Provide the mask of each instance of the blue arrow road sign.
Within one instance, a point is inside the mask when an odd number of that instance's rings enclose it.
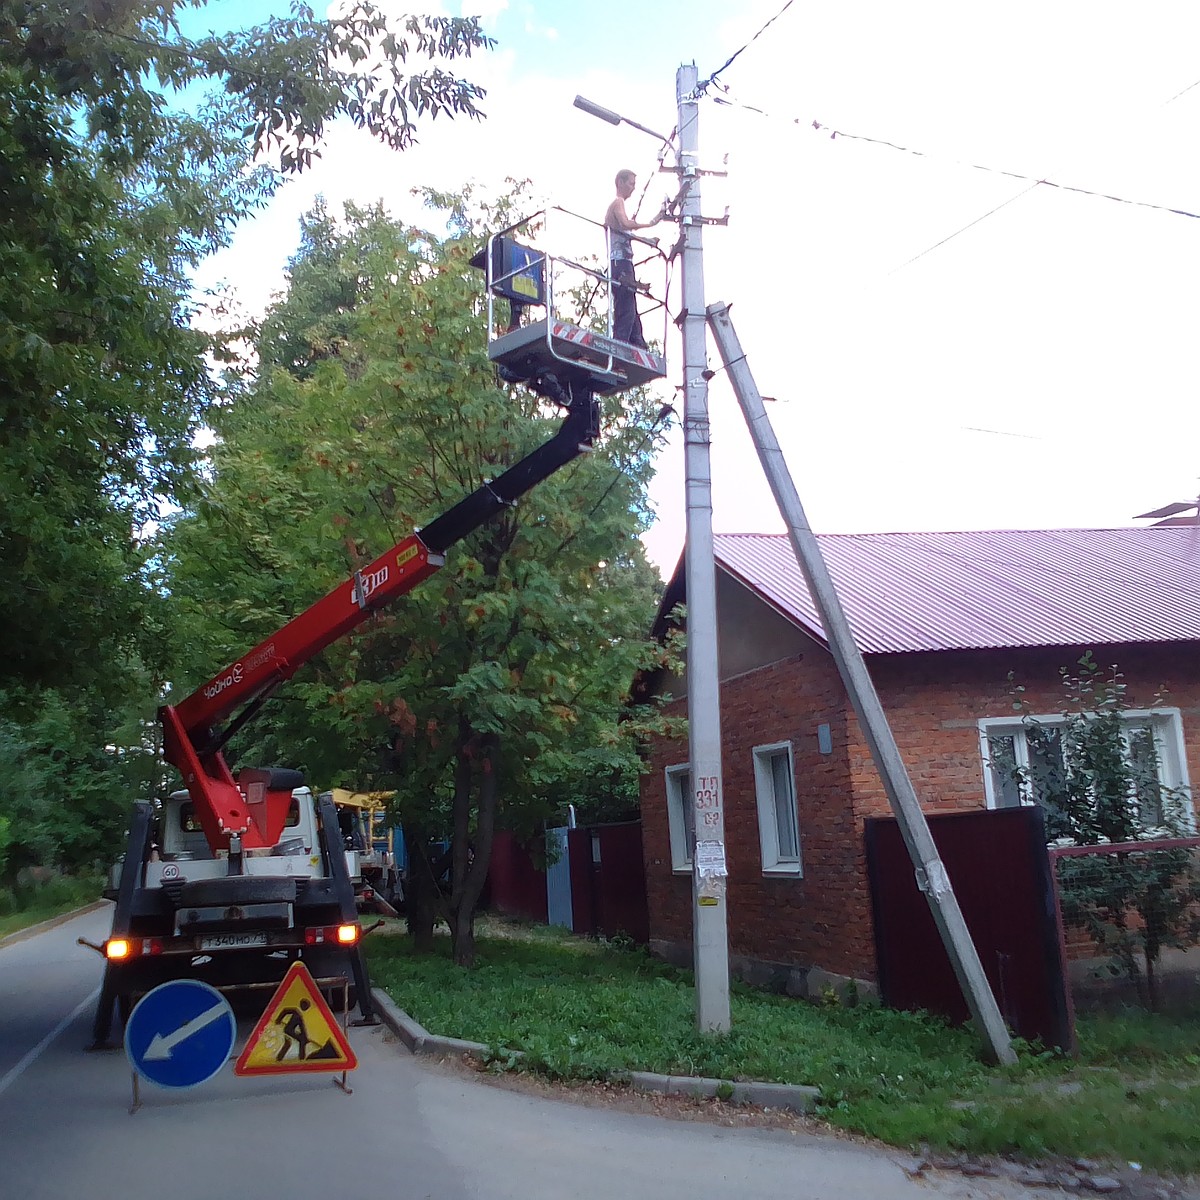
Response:
[[[124,1039],[126,1053],[133,1068],[144,1078],[163,1087],[181,1089],[193,1087],[213,1077],[230,1058],[236,1035],[236,1022],[229,1002],[213,987],[201,981],[182,979],[163,983],[146,994],[133,1009],[126,1025]]]

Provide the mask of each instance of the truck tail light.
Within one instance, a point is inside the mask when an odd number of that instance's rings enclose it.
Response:
[[[330,943],[346,946],[351,946],[357,944],[361,936],[361,927],[356,923],[343,924],[319,927],[310,927],[305,929],[305,945],[317,945]]]
[[[159,954],[163,952],[163,942],[156,938],[146,938],[128,937],[126,938],[109,938],[104,945],[106,958],[112,961],[124,961],[135,957]]]

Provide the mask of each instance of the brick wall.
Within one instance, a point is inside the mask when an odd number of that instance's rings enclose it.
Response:
[[[1012,686],[1024,686],[1023,700],[1034,713],[1055,714],[1065,706],[1059,668],[1075,666],[1086,647],[1054,647],[1029,650],[1003,650],[870,657],[868,666],[922,804],[928,811],[952,811],[984,804],[984,779],[979,747],[978,719],[1014,717]],[[1130,708],[1152,708],[1158,703],[1180,708],[1188,763],[1200,763],[1200,647],[1186,643],[1166,646],[1131,645],[1098,647],[1092,656],[1104,667],[1115,663],[1123,673]],[[851,731],[859,752],[854,755],[854,785],[859,817],[888,813],[887,800],[854,720]]]
[[[803,652],[722,681],[722,742],[729,883],[730,955],[874,980],[876,975],[862,832],[865,817],[891,813],[886,795],[829,653],[814,641]],[[867,663],[923,808],[932,813],[983,807],[985,799],[977,720],[1013,716],[1010,671],[1025,688],[1024,699],[1037,713],[1057,713],[1063,706],[1059,667],[1074,665],[1084,648],[871,656]],[[686,741],[653,746],[642,785],[644,848],[652,943],[691,944],[691,875],[672,873],[663,767],[687,761]],[[1181,709],[1188,763],[1200,763],[1200,646],[1102,646],[1094,655],[1100,664],[1117,663],[1124,674],[1132,707],[1153,707],[1158,690],[1168,691],[1161,702]],[[789,740],[793,743],[803,878],[764,877],[761,867],[752,754],[754,746]],[[819,724],[831,725],[832,753],[819,753],[816,730]]]
[[[865,869],[848,768],[845,696],[833,662],[825,650],[811,642],[807,653],[722,681],[722,756],[729,879],[730,953],[765,962],[819,966],[831,972],[869,979],[873,974],[869,908],[864,889]],[[672,873],[663,768],[688,760],[685,740],[654,746],[642,784],[643,835],[652,940],[679,943],[691,941],[691,875]],[[763,877],[753,767],[754,746],[791,740],[796,768],[797,798],[803,877]],[[819,752],[817,726],[831,725],[832,754]],[[682,713],[686,702],[677,699],[672,707]]]

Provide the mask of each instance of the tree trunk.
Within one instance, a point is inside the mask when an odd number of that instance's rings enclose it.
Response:
[[[430,861],[428,834],[420,824],[406,821],[403,825],[405,843],[408,849],[408,870],[405,885],[406,925],[417,952],[432,953],[434,942],[434,927],[442,904],[433,866]]]
[[[470,969],[475,961],[474,919],[476,906],[488,875],[494,833],[497,787],[498,735],[485,733],[474,742],[472,755],[464,748],[455,782],[455,834],[453,887],[449,903],[454,963]],[[474,766],[478,767],[478,803],[474,839],[469,839],[471,786],[477,773]],[[462,850],[457,843],[461,833]]]
[[[451,932],[454,962],[459,966],[472,967],[474,962],[473,913],[467,913],[465,923],[460,901],[470,864],[472,850],[470,835],[471,799],[474,770],[473,760],[475,751],[473,734],[466,718],[460,718],[452,804],[452,822],[450,888],[448,904],[448,920]]]
[[[468,969],[473,968],[475,961],[475,946],[474,911],[459,915],[454,924],[453,943],[453,960],[455,965]]]
[[[406,926],[418,953],[431,953],[434,945],[435,909],[427,870],[410,871],[406,896]],[[424,856],[419,853],[410,857],[410,863],[416,860],[424,861]]]
[[[1164,930],[1169,932],[1170,924],[1164,918],[1166,909],[1164,889],[1152,881],[1141,899],[1139,907],[1143,928],[1143,952],[1145,960],[1148,1005],[1151,1012],[1160,1012],[1161,999],[1158,983],[1157,966],[1163,947]]]

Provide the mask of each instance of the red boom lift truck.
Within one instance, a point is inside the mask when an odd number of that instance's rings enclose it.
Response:
[[[610,322],[582,325],[556,315],[555,286],[563,271],[583,271],[593,285],[609,286],[604,274],[515,242],[513,228],[493,236],[475,261],[487,274],[489,353],[503,379],[524,384],[567,411],[560,428],[549,441],[378,558],[179,702],[160,708],[165,758],[180,771],[185,790],[174,793],[162,808],[160,844],[152,843],[153,807],[146,802],[133,805],[127,847],[109,893],[115,904],[111,934],[104,944],[105,970],[93,1027],[94,1046],[107,1045],[116,1004],[125,1017],[137,997],[170,978],[195,977],[225,989],[280,981],[292,961],[304,959],[315,978],[349,977],[363,1021],[375,1020],[352,880],[332,796],[313,797],[300,772],[285,768],[229,770],[222,749],[261,709],[278,687],[316,654],[439,569],[448,548],[590,447],[599,433],[599,395],[615,394],[665,375],[665,362],[658,354],[613,341]],[[501,333],[496,301],[508,301],[510,320]],[[528,309],[540,309],[546,315],[524,322]]]

